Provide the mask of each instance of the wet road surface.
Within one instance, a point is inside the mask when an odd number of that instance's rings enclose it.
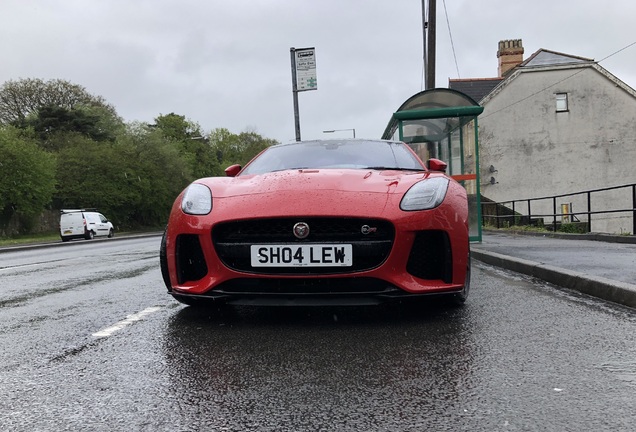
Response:
[[[135,240],[69,243],[56,248],[0,253],[0,429],[12,431],[56,430],[218,431],[346,431],[423,430],[510,431],[543,430],[566,431],[632,431],[636,420],[636,311],[579,295],[503,270],[474,261],[471,297],[464,308],[455,309],[435,300],[416,304],[360,308],[227,308],[199,311],[182,306],[165,294],[158,266],[159,237]]]

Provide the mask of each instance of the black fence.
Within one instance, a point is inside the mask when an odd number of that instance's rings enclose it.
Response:
[[[632,212],[632,235],[636,235],[636,184],[630,184],[619,186],[588,190],[569,194],[565,194],[535,198],[499,202],[495,202],[482,198],[482,225],[491,225],[501,228],[502,226],[529,225],[537,224],[541,221],[547,226],[552,225],[554,231],[557,231],[558,226],[566,216],[569,222],[577,222],[586,224],[587,232],[591,232],[591,224],[594,215]],[[617,209],[592,211],[592,200],[598,193],[625,189],[631,189],[631,207]],[[584,198],[587,203],[587,211],[574,211],[570,210],[566,213],[562,211],[558,212],[557,200],[569,197],[577,197]],[[532,214],[532,204],[542,201],[551,201],[553,212],[549,214]],[[522,213],[518,210],[526,210]],[[586,219],[582,223],[580,219]]]

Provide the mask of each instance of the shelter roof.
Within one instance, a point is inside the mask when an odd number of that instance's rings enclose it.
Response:
[[[382,136],[383,139],[390,139],[397,129],[399,120],[414,119],[441,119],[447,117],[460,117],[471,118],[482,112],[483,108],[469,96],[456,90],[441,88],[436,88],[423,91],[412,96],[404,102],[392,116]]]

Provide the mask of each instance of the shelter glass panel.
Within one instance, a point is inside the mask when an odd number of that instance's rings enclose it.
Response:
[[[451,154],[449,166],[449,171],[450,175],[457,175],[462,174],[463,170],[462,163],[462,156],[461,152],[462,144],[462,135],[460,130],[455,130],[450,136],[451,143],[450,144],[451,150]]]
[[[383,139],[396,138],[407,143],[423,161],[433,158],[441,159],[448,164],[447,173],[464,186],[467,190],[469,209],[469,233],[471,241],[481,241],[481,219],[477,116],[483,112],[483,108],[465,94],[449,89],[433,89],[418,93],[404,102],[392,116],[383,135]]]
[[[469,214],[469,232],[472,240],[481,240],[481,215],[479,179],[478,171],[477,132],[477,125],[476,120],[472,120],[464,125],[461,130],[462,140],[462,158],[463,162],[461,179],[460,183],[466,188],[468,198]]]

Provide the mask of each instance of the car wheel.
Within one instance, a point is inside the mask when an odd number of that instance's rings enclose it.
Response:
[[[470,290],[471,268],[471,256],[469,251],[467,262],[467,267],[465,280],[463,289],[459,292],[452,295],[452,301],[454,305],[458,306],[462,306],[466,302]]]
[[[61,239],[63,242],[68,242],[70,239],[70,237],[68,237],[62,236]]]
[[[161,242],[159,254],[160,262],[160,267],[163,280],[168,292],[172,292],[172,289],[170,281],[168,266],[167,259],[166,247],[167,231],[167,227],[163,235]]]
[[[114,230],[112,229],[110,229],[108,236],[108,238],[110,238],[114,237]]]
[[[87,240],[91,240],[94,239],[94,232],[92,230],[88,230],[85,236],[86,241]]]

